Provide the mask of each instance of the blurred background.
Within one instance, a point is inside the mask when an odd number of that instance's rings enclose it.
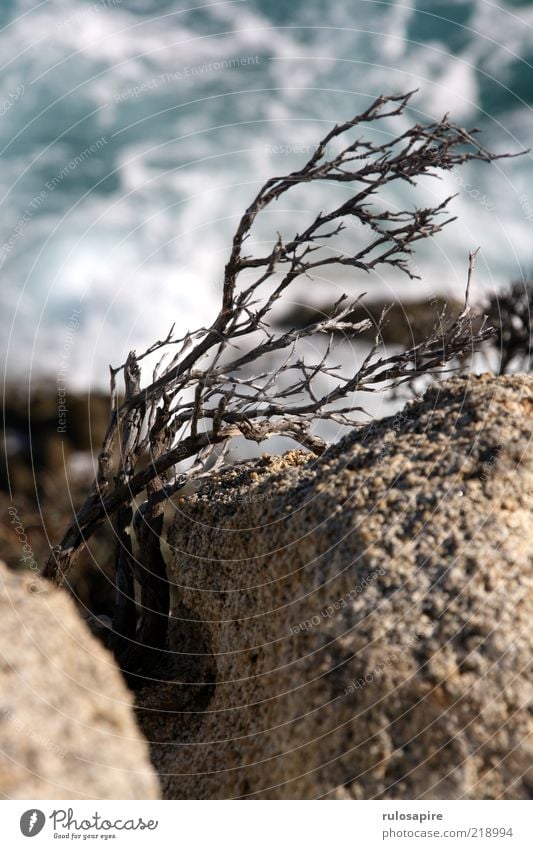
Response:
[[[381,2],[374,0],[239,0],[200,4],[142,0],[0,0],[0,76],[1,316],[7,375],[56,375],[74,310],[80,310],[64,374],[71,387],[108,386],[107,363],[120,363],[131,346],[139,349],[165,334],[172,320],[180,331],[209,322],[218,304],[221,275],[235,221],[263,179],[299,166],[333,122],[349,119],[379,94],[419,88],[406,121],[434,119],[449,111],[456,123],[481,127],[486,147],[516,151],[530,146],[533,90],[533,4],[516,0],[496,3],[483,0],[409,0]],[[475,287],[496,288],[527,273],[533,261],[533,167],[529,158],[462,169],[459,177],[420,189],[433,195],[459,192],[452,211],[459,218],[435,242],[421,245],[416,261],[431,293],[463,294],[468,250],[481,245]],[[338,285],[373,294],[415,297],[419,287],[401,280],[352,276]],[[288,228],[301,208],[284,207],[269,221],[271,235]],[[396,204],[421,201],[406,188]]]
[[[5,391],[3,491],[23,497],[36,548],[43,551],[64,520],[66,453],[68,457],[68,508],[90,472],[91,449],[98,445],[107,417],[108,365],[123,362],[130,348],[141,350],[165,334],[174,321],[179,334],[210,322],[218,307],[223,267],[237,219],[264,179],[300,167],[332,124],[353,117],[380,94],[419,89],[405,117],[379,129],[382,139],[414,122],[438,119],[446,112],[461,126],[481,128],[483,145],[494,151],[517,151],[531,146],[533,86],[533,3],[516,0],[388,0],[240,0],[206,3],[155,0],[0,0],[0,217],[1,328]],[[370,299],[416,305],[439,297],[459,301],[464,292],[469,251],[480,245],[471,299],[481,304],[514,281],[526,281],[533,266],[533,166],[530,156],[464,167],[459,173],[387,196],[393,209],[436,201],[457,192],[450,211],[459,218],[439,236],[420,245],[413,264],[422,283],[388,272],[362,276],[342,269],[293,292],[285,307],[294,318],[305,303],[324,307],[344,291],[368,294]],[[315,187],[275,207],[255,236],[258,241],[294,231],[296,221],[321,209],[345,190],[340,186]],[[57,385],[66,386],[70,418],[67,437],[57,434]],[[4,557],[10,561],[10,528],[4,529]],[[41,508],[46,501],[48,529],[43,537]]]

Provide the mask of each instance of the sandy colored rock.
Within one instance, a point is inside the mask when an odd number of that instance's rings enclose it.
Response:
[[[137,727],[131,704],[131,697],[111,656],[89,632],[66,594],[26,572],[17,574],[0,565],[0,797],[11,799],[153,799],[159,796],[158,780],[149,762],[148,748]]]
[[[235,798],[523,799],[533,794],[531,731],[533,622],[532,559],[533,460],[531,455],[533,378],[524,376],[492,378],[485,376],[450,379],[398,414],[352,433],[317,459],[299,451],[226,470],[193,496],[176,500],[176,515],[169,538],[173,549],[173,575],[182,597],[173,624],[168,681],[147,687],[140,693],[138,711],[168,798]]]

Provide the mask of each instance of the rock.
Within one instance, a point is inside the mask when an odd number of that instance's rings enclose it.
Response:
[[[0,796],[14,799],[158,799],[158,780],[149,762],[147,745],[136,726],[129,693],[111,655],[92,637],[66,594],[28,573],[16,574],[0,565],[0,746],[3,756],[0,767]]]
[[[11,491],[9,485],[17,494],[32,497],[37,489],[43,490],[43,479],[57,481],[65,490],[65,465],[75,452],[83,452],[89,461],[92,451],[96,453],[104,437],[109,419],[110,402],[109,397],[102,393],[76,393],[68,390],[64,399],[67,409],[65,421],[61,426],[64,430],[59,431],[58,384],[44,381],[29,388],[11,383],[4,390],[4,434],[0,438],[2,457],[0,464],[0,490]],[[89,480],[93,479],[90,469]]]
[[[421,401],[408,403],[403,412],[353,432],[318,459],[298,451],[225,470],[196,494],[178,501],[169,539],[174,552],[172,570],[181,597],[170,634],[174,668],[168,670],[168,681],[145,687],[138,696],[138,711],[167,798],[232,798],[523,799],[533,795],[531,718],[533,629],[532,558],[533,459],[531,455],[533,378],[522,376],[492,378],[487,375],[452,379],[429,390]]]

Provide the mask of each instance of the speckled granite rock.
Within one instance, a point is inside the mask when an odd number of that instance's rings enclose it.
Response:
[[[0,566],[0,797],[12,799],[153,799],[159,796],[158,781],[148,759],[148,748],[135,723],[130,697],[112,657],[88,631],[67,595],[44,581],[12,572]]]
[[[317,460],[298,451],[226,471],[195,495],[179,501],[169,541],[174,548],[173,574],[183,600],[174,617],[168,680],[140,692],[138,711],[168,798],[254,797],[259,798],[528,798],[533,790],[531,731],[533,620],[532,565],[533,460],[531,455],[533,379],[527,376],[451,378],[397,415],[352,433]]]

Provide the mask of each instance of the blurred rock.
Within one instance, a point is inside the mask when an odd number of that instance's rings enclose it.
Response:
[[[2,459],[0,467],[0,489],[8,490],[8,479],[15,493],[30,496],[43,487],[43,481],[50,479],[65,480],[70,454],[80,451],[98,453],[109,420],[109,397],[101,393],[80,394],[67,391],[65,397],[66,412],[63,426],[59,420],[57,385],[51,383],[33,386],[30,393],[15,385],[7,387],[4,398],[4,435],[2,439]],[[64,432],[57,429],[64,426]]]
[[[379,334],[382,343],[386,345],[397,345],[408,348],[427,338],[438,323],[445,307],[447,319],[457,316],[461,311],[463,305],[452,299],[435,298],[431,300],[392,303],[383,301],[364,300],[347,317],[348,321],[359,322],[368,318],[372,323],[372,328],[353,337],[347,332],[347,337],[373,342],[378,332],[379,324],[383,311],[388,310]],[[333,304],[325,304],[319,308],[300,305],[294,308],[284,316],[282,324],[284,328],[303,328],[316,321],[323,320],[333,314]]]
[[[317,459],[298,451],[225,470],[195,495],[178,500],[170,540],[175,552],[172,569],[182,602],[174,614],[171,647],[174,651],[168,682],[147,686],[138,695],[138,712],[167,798],[235,798],[522,799],[531,797],[533,650],[532,538],[533,478],[532,435],[533,377],[494,377],[455,378],[428,390],[422,402],[411,402],[401,413],[354,432]]]
[[[58,432],[58,386],[53,381],[43,381],[29,388],[13,383],[7,386],[4,397],[4,430],[0,437],[0,554],[11,569],[23,569],[19,540],[10,520],[8,508],[14,505],[30,544],[36,562],[42,567],[50,554],[50,542],[58,542],[73,517],[73,510],[83,503],[93,478],[95,458],[99,450],[109,420],[109,397],[103,393],[77,393],[66,390],[65,403],[67,410],[64,432]],[[99,529],[89,543],[89,551],[82,552],[69,579],[73,594],[82,614],[112,613],[115,593],[110,577],[113,572],[114,550],[114,532],[110,522]]]
[[[18,575],[0,565],[0,746],[3,756],[0,768],[0,796],[13,799],[158,799],[158,782],[148,758],[148,748],[135,723],[130,697],[112,657],[89,632],[66,594],[30,574]]]

